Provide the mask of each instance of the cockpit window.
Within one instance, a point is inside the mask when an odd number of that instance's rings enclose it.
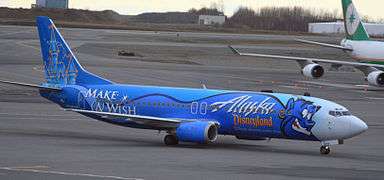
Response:
[[[329,114],[332,116],[336,117],[347,116],[351,116],[352,114],[348,111],[329,111]]]
[[[351,116],[352,114],[348,111],[344,111],[342,112],[344,116]]]

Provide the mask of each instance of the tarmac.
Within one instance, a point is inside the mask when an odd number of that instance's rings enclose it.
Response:
[[[226,45],[231,44],[244,52],[250,52],[335,59],[353,61],[341,51],[297,43],[292,39],[303,38],[330,43],[338,43],[342,37],[336,36],[311,36],[271,35],[156,32],[78,29],[63,29],[62,34],[73,49],[81,64],[89,71],[119,83],[202,88],[202,84],[213,89],[225,89],[258,91],[262,90],[298,94],[309,92],[313,96],[334,101],[347,107],[352,113],[365,121],[370,129],[361,135],[345,141],[345,144],[332,146],[332,154],[325,156],[319,153],[320,143],[279,139],[273,139],[269,141],[247,141],[228,136],[220,136],[217,142],[207,145],[198,145],[186,143],[173,147],[168,147],[163,144],[164,133],[148,130],[143,130],[120,127],[97,121],[72,112],[68,112],[40,97],[35,90],[0,84],[0,179],[139,179],[319,179],[378,179],[384,176],[384,123],[381,113],[384,106],[384,92],[377,88],[367,88],[363,75],[358,71],[345,67],[338,71],[327,71],[323,78],[314,80],[303,77],[296,63],[287,61],[234,56]],[[43,81],[42,64],[38,37],[35,27],[7,26],[0,26],[0,79],[38,84]],[[117,56],[119,49],[136,53],[134,57]]]

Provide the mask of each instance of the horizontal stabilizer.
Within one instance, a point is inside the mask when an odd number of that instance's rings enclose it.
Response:
[[[0,83],[9,84],[13,85],[26,87],[31,88],[39,89],[43,90],[56,91],[61,91],[61,89],[60,88],[52,87],[48,87],[39,85],[24,83],[10,81],[0,80]]]
[[[302,39],[295,39],[295,41],[303,43],[317,45],[325,47],[334,48],[343,50],[348,51],[353,51],[353,49],[337,45],[324,43],[313,41],[306,40]]]

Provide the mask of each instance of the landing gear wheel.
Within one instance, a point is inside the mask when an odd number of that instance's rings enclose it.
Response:
[[[173,145],[177,145],[178,143],[177,137],[173,135],[168,135],[170,134],[166,135],[164,138],[164,141],[165,145],[169,146]]]
[[[329,154],[331,150],[330,147],[331,146],[321,146],[320,151],[321,154],[325,155]]]

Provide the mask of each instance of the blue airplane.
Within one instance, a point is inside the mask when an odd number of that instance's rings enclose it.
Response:
[[[163,141],[167,145],[175,145],[181,142],[188,142],[204,144],[213,142],[217,140],[218,135],[233,135],[239,139],[252,140],[264,140],[272,138],[278,138],[313,141],[321,142],[320,154],[329,154],[331,144],[343,144],[344,140],[358,135],[367,130],[368,126],[361,120],[353,115],[344,107],[333,102],[313,97],[276,93],[221,90],[148,86],[118,84],[93,74],[83,68],[49,17],[37,17],[37,24],[40,40],[46,82],[38,85],[3,80],[0,82],[39,89],[41,96],[59,105],[66,110],[76,112],[91,118],[121,126],[136,128],[156,130],[168,132]]]

